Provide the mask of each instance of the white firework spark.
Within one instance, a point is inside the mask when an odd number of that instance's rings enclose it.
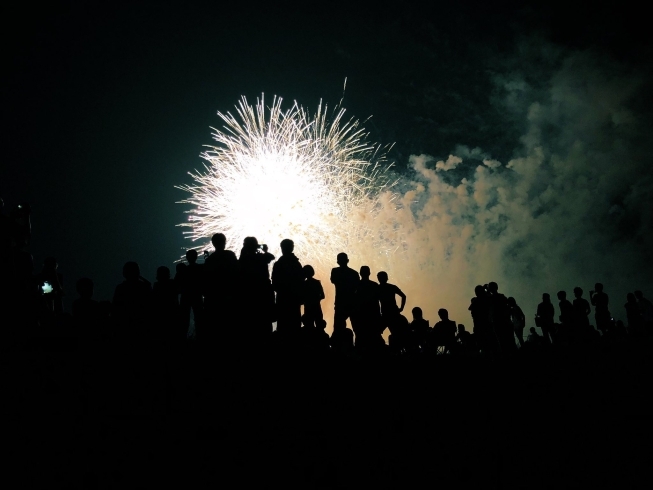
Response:
[[[393,245],[383,244],[377,232],[371,231],[381,192],[392,187],[386,172],[389,167],[384,158],[385,148],[367,142],[367,134],[356,119],[344,120],[345,109],[335,110],[330,120],[321,102],[313,116],[295,102],[290,108],[284,111],[281,107],[282,99],[274,97],[271,107],[266,108],[262,96],[253,107],[244,96],[236,107],[236,115],[217,113],[225,123],[222,131],[212,127],[217,144],[201,155],[205,159],[204,172],[189,173],[196,183],[179,187],[192,195],[181,202],[192,205],[188,222],[180,225],[191,229],[186,234],[194,240],[204,240],[219,232],[226,234],[229,248],[238,252],[245,237],[256,236],[260,243],[267,243],[273,253],[278,253],[279,242],[286,237],[295,241],[295,253],[306,262],[325,272],[334,264],[337,252],[363,248],[383,254]]]

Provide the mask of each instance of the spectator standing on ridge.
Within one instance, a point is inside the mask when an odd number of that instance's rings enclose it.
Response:
[[[274,291],[270,280],[269,265],[274,259],[274,255],[268,252],[268,247],[264,244],[259,246],[258,240],[254,237],[245,237],[238,262],[239,266],[241,299],[238,303],[239,313],[229,321],[233,322],[236,316],[243,325],[235,325],[233,331],[234,341],[252,342],[259,344],[271,335],[275,304],[274,299]],[[242,327],[242,336],[240,332]]]
[[[274,264],[272,272],[272,287],[276,293],[277,321],[278,334],[296,336],[300,330],[301,326],[302,287],[304,286],[304,272],[301,263],[294,253],[294,242],[289,239],[283,239],[280,244],[282,255]]]
[[[427,349],[428,338],[430,331],[428,320],[423,318],[423,310],[419,307],[414,307],[412,310],[413,320],[410,325],[412,336],[416,344],[422,351]]]
[[[186,252],[187,266],[183,269],[183,273],[180,278],[180,319],[182,327],[182,331],[188,331],[190,324],[190,316],[192,311],[194,320],[196,336],[198,340],[205,340],[204,322],[204,302],[202,294],[202,290],[204,285],[204,266],[197,263],[198,255],[197,251],[192,249]]]
[[[432,331],[433,343],[436,347],[444,347],[444,353],[451,353],[456,340],[457,329],[456,322],[449,319],[449,315],[448,310],[442,308],[438,310],[438,316],[440,317],[440,321],[435,324]]]
[[[314,278],[315,272],[313,267],[306,264],[303,268],[303,273],[305,280],[302,289],[302,302],[304,306],[303,324],[307,327],[312,328],[323,328],[323,314],[320,303],[325,297],[324,291],[320,281]]]
[[[579,287],[574,287],[574,293],[575,299],[573,300],[574,322],[581,338],[589,339],[591,335],[591,327],[589,319],[589,315],[591,312],[591,308],[589,302],[582,297],[584,291]]]
[[[348,266],[349,260],[347,254],[343,252],[337,255],[337,259],[338,267],[332,269],[330,278],[331,282],[335,287],[335,299],[334,318],[332,340],[336,345],[339,341],[338,336],[342,334],[346,335],[347,319],[351,319],[355,304],[355,294],[360,281],[359,273]]]
[[[488,291],[491,308],[491,317],[495,333],[500,345],[501,351],[505,356],[515,351],[516,347],[514,336],[514,330],[512,325],[510,308],[507,297],[498,291],[498,285],[495,281],[488,284]]]
[[[474,325],[473,330],[473,334],[477,344],[483,354],[492,357],[496,357],[499,352],[499,346],[496,334],[491,321],[491,306],[489,297],[486,288],[480,284],[475,287],[475,296],[471,299],[469,309],[472,316]]]
[[[510,313],[511,323],[513,327],[514,333],[519,343],[520,349],[524,344],[523,332],[525,327],[525,316],[521,308],[518,306],[514,297],[509,297],[508,302],[510,309]]]
[[[388,275],[384,270],[376,274],[379,281],[379,296],[381,308],[381,314],[382,326],[389,329],[392,336],[393,336],[399,351],[407,346],[409,331],[402,328],[404,324],[401,313],[405,307],[406,301],[406,295],[395,285],[388,282]],[[396,300],[396,296],[401,297],[401,305],[397,307]]]
[[[217,233],[210,238],[215,249],[212,254],[205,258],[204,263],[204,329],[205,337],[211,343],[215,342],[220,335],[228,335],[225,331],[235,328],[232,324],[235,313],[239,311],[238,304],[240,284],[238,280],[238,259],[235,253],[230,250],[226,250],[227,239],[223,233]]]
[[[384,344],[382,336],[380,305],[380,292],[378,283],[370,279],[371,272],[369,267],[364,265],[360,269],[360,281],[356,290],[354,300],[354,311],[352,317],[352,326],[356,336],[356,348],[361,349],[374,348]]]
[[[609,299],[608,295],[603,290],[603,284],[599,283],[595,283],[595,290],[590,291],[590,299],[591,303],[595,308],[595,319],[597,328],[604,336],[611,325],[612,319],[608,307]]]
[[[542,297],[542,301],[538,306],[535,320],[537,325],[541,328],[543,335],[544,342],[548,344],[553,343],[553,335],[555,310],[548,293],[543,293]]]

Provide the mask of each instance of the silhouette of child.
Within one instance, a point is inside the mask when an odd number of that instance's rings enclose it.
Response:
[[[304,306],[304,325],[310,327],[316,327],[323,324],[323,314],[320,303],[325,297],[324,291],[320,281],[314,278],[315,273],[314,268],[310,265],[304,265],[303,270],[305,279],[302,294],[302,302]]]

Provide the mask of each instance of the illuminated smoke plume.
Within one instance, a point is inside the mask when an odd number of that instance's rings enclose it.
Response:
[[[649,117],[632,104],[641,96],[646,79],[590,54],[574,53],[561,61],[539,87],[531,86],[514,74],[496,80],[507,125],[517,123],[522,136],[503,163],[478,148],[456,147],[446,159],[417,154],[410,157],[411,168],[391,187],[381,177],[389,178],[376,146],[367,144],[356,122],[342,122],[342,111],[329,123],[321,107],[313,118],[296,104],[284,113],[277,98],[266,114],[262,100],[253,108],[243,100],[238,108],[238,118],[222,114],[226,130],[214,132],[219,145],[205,153],[206,172],[193,174],[196,184],[184,188],[191,193],[190,237],[204,240],[219,230],[227,235],[231,248],[239,251],[243,236],[252,235],[276,249],[281,238],[293,238],[300,261],[315,265],[328,297],[323,303],[329,324],[333,290],[327,276],[338,252],[347,251],[353,268],[369,264],[373,274],[384,269],[408,297],[406,316],[413,306],[420,306],[432,324],[437,318],[437,308],[448,308],[453,319],[472,327],[467,307],[475,285],[497,280],[502,292],[517,299],[527,316],[527,327],[533,326],[533,315],[542,292],[566,290],[570,298],[575,285],[584,288],[586,299],[595,282],[603,282],[610,296],[612,316],[623,319],[626,292],[642,288],[646,296],[652,297],[653,251],[653,177],[650,164]]]

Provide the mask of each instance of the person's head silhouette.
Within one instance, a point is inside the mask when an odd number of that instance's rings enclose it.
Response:
[[[412,313],[414,320],[421,320],[423,317],[423,313],[421,308],[419,307],[414,307],[411,311],[412,311]]]
[[[365,266],[361,266],[360,271],[360,276],[365,280],[369,279],[371,272],[369,266],[363,265]]]
[[[492,294],[494,294],[498,292],[498,284],[495,282],[490,282],[488,285],[488,291]]]
[[[308,279],[314,277],[315,273],[314,268],[310,265],[304,265],[303,268],[304,277]]]
[[[123,269],[123,277],[128,281],[138,280],[140,276],[140,270],[139,266],[136,262],[130,261],[124,264]]]
[[[246,237],[243,241],[243,243],[242,252],[249,253],[256,253],[257,250],[259,245],[258,240],[254,237]]]
[[[598,294],[599,293],[603,291],[603,284],[601,283],[596,283],[595,286],[595,290]]]
[[[77,281],[76,285],[76,289],[80,297],[84,299],[90,299],[93,295],[94,289],[94,285],[91,279],[87,278],[82,278]]]
[[[536,327],[530,327],[529,331],[530,331],[531,334],[536,335],[537,335],[535,328]]]
[[[635,294],[631,293],[627,293],[627,302],[630,303],[635,303],[636,301],[636,299]]]
[[[381,272],[377,273],[377,278],[380,284],[386,284],[388,281],[388,274],[384,271],[379,271]]]
[[[485,295],[485,290],[484,286],[480,285],[477,285],[475,288],[475,293],[476,297],[481,297]]]
[[[448,310],[442,308],[438,310],[438,315],[441,319],[441,320],[445,321],[449,319],[448,316]]]
[[[226,236],[222,233],[217,233],[212,236],[211,241],[216,251],[221,251],[225,249],[226,245]]]
[[[198,256],[198,254],[196,250],[192,249],[186,252],[186,258],[189,264],[195,264],[197,260]]]
[[[550,303],[550,295],[547,293],[543,293],[542,298],[544,303]]]
[[[583,294],[583,290],[579,287],[575,287],[573,291],[576,298],[581,298]]]
[[[643,292],[640,290],[636,290],[634,293],[636,297],[638,300],[642,300],[643,298]]]
[[[156,280],[160,282],[166,281],[170,279],[170,270],[168,267],[164,266],[157,267]]]
[[[561,301],[565,300],[566,298],[566,292],[564,291],[559,291],[557,294],[558,299]]]
[[[289,239],[285,239],[281,241],[280,246],[282,253],[282,255],[289,255],[293,253],[294,249],[294,242]]]
[[[339,266],[343,267],[347,266],[347,265],[349,261],[348,256],[346,253],[342,252],[337,255],[337,262]]]

